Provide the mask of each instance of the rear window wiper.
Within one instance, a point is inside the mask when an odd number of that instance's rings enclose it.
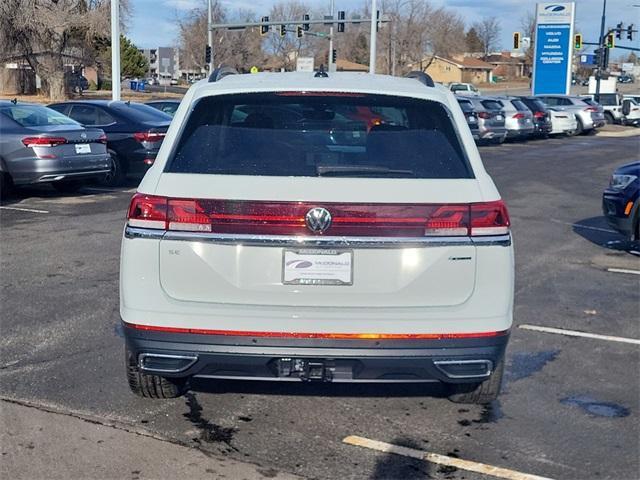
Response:
[[[340,166],[336,165],[326,166],[320,165],[316,167],[318,176],[384,176],[390,175],[408,177],[415,177],[415,173],[411,170],[397,169],[392,169],[387,167],[377,166],[344,165]]]

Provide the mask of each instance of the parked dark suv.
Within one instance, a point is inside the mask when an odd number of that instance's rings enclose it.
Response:
[[[102,100],[91,101],[71,101],[50,105],[50,108],[66,115],[87,127],[98,127],[106,133],[108,151],[111,157],[111,172],[105,179],[106,184],[112,186],[120,185],[128,175],[140,178],[153,163],[172,118],[161,111],[140,103]]]
[[[640,240],[640,209],[638,200],[640,195],[640,161],[636,161],[622,166],[616,169],[611,177],[609,187],[604,191],[602,204],[603,212],[610,226],[631,239],[636,241]]]
[[[545,104],[540,100],[538,98],[522,96],[518,98],[531,110],[533,115],[534,131],[533,136],[546,138],[548,136],[552,129],[550,114]]]

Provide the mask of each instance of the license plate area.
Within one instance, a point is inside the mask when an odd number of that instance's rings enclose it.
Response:
[[[75,144],[75,150],[76,154],[87,154],[91,153],[91,149],[90,144]]]
[[[353,250],[305,249],[284,249],[282,264],[282,283],[292,285],[322,285],[345,286],[353,285]]]

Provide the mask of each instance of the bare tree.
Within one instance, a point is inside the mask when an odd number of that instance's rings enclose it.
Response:
[[[533,10],[529,10],[520,20],[520,25],[523,31],[523,36],[531,39],[529,48],[525,52],[525,57],[528,64],[531,65],[533,64],[533,60],[535,40],[535,32],[536,18],[535,14]]]
[[[265,41],[264,45],[268,53],[275,57],[280,65],[287,70],[294,70],[297,57],[308,55],[314,51],[314,45],[322,49],[322,44],[311,37],[305,36],[298,39],[294,32],[281,36],[278,30],[279,27],[275,27],[275,31],[269,33]],[[288,0],[274,5],[269,14],[271,21],[284,20],[301,19],[301,24],[304,13],[310,13],[310,7],[302,2],[295,0]],[[287,29],[294,30],[294,26],[286,26]]]
[[[475,22],[472,26],[476,31],[482,43],[483,51],[483,55],[486,60],[491,51],[495,49],[498,45],[499,37],[501,29],[500,22],[494,17],[487,17],[479,22]]]
[[[98,39],[108,37],[110,13],[108,0],[1,0],[0,5],[0,49],[7,58],[23,58],[41,79],[43,92],[52,100],[60,100],[66,97],[64,73],[65,58],[74,58],[94,45]],[[128,2],[123,2],[124,18],[129,10]]]

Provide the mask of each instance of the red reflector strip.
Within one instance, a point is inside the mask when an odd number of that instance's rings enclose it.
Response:
[[[258,337],[271,338],[298,338],[321,339],[354,340],[360,339],[381,340],[423,339],[431,340],[497,337],[507,335],[510,330],[484,332],[464,333],[401,334],[377,333],[318,333],[296,332],[270,332],[202,329],[153,326],[127,323],[123,322],[126,327],[144,331],[155,331],[157,332],[225,336]]]

